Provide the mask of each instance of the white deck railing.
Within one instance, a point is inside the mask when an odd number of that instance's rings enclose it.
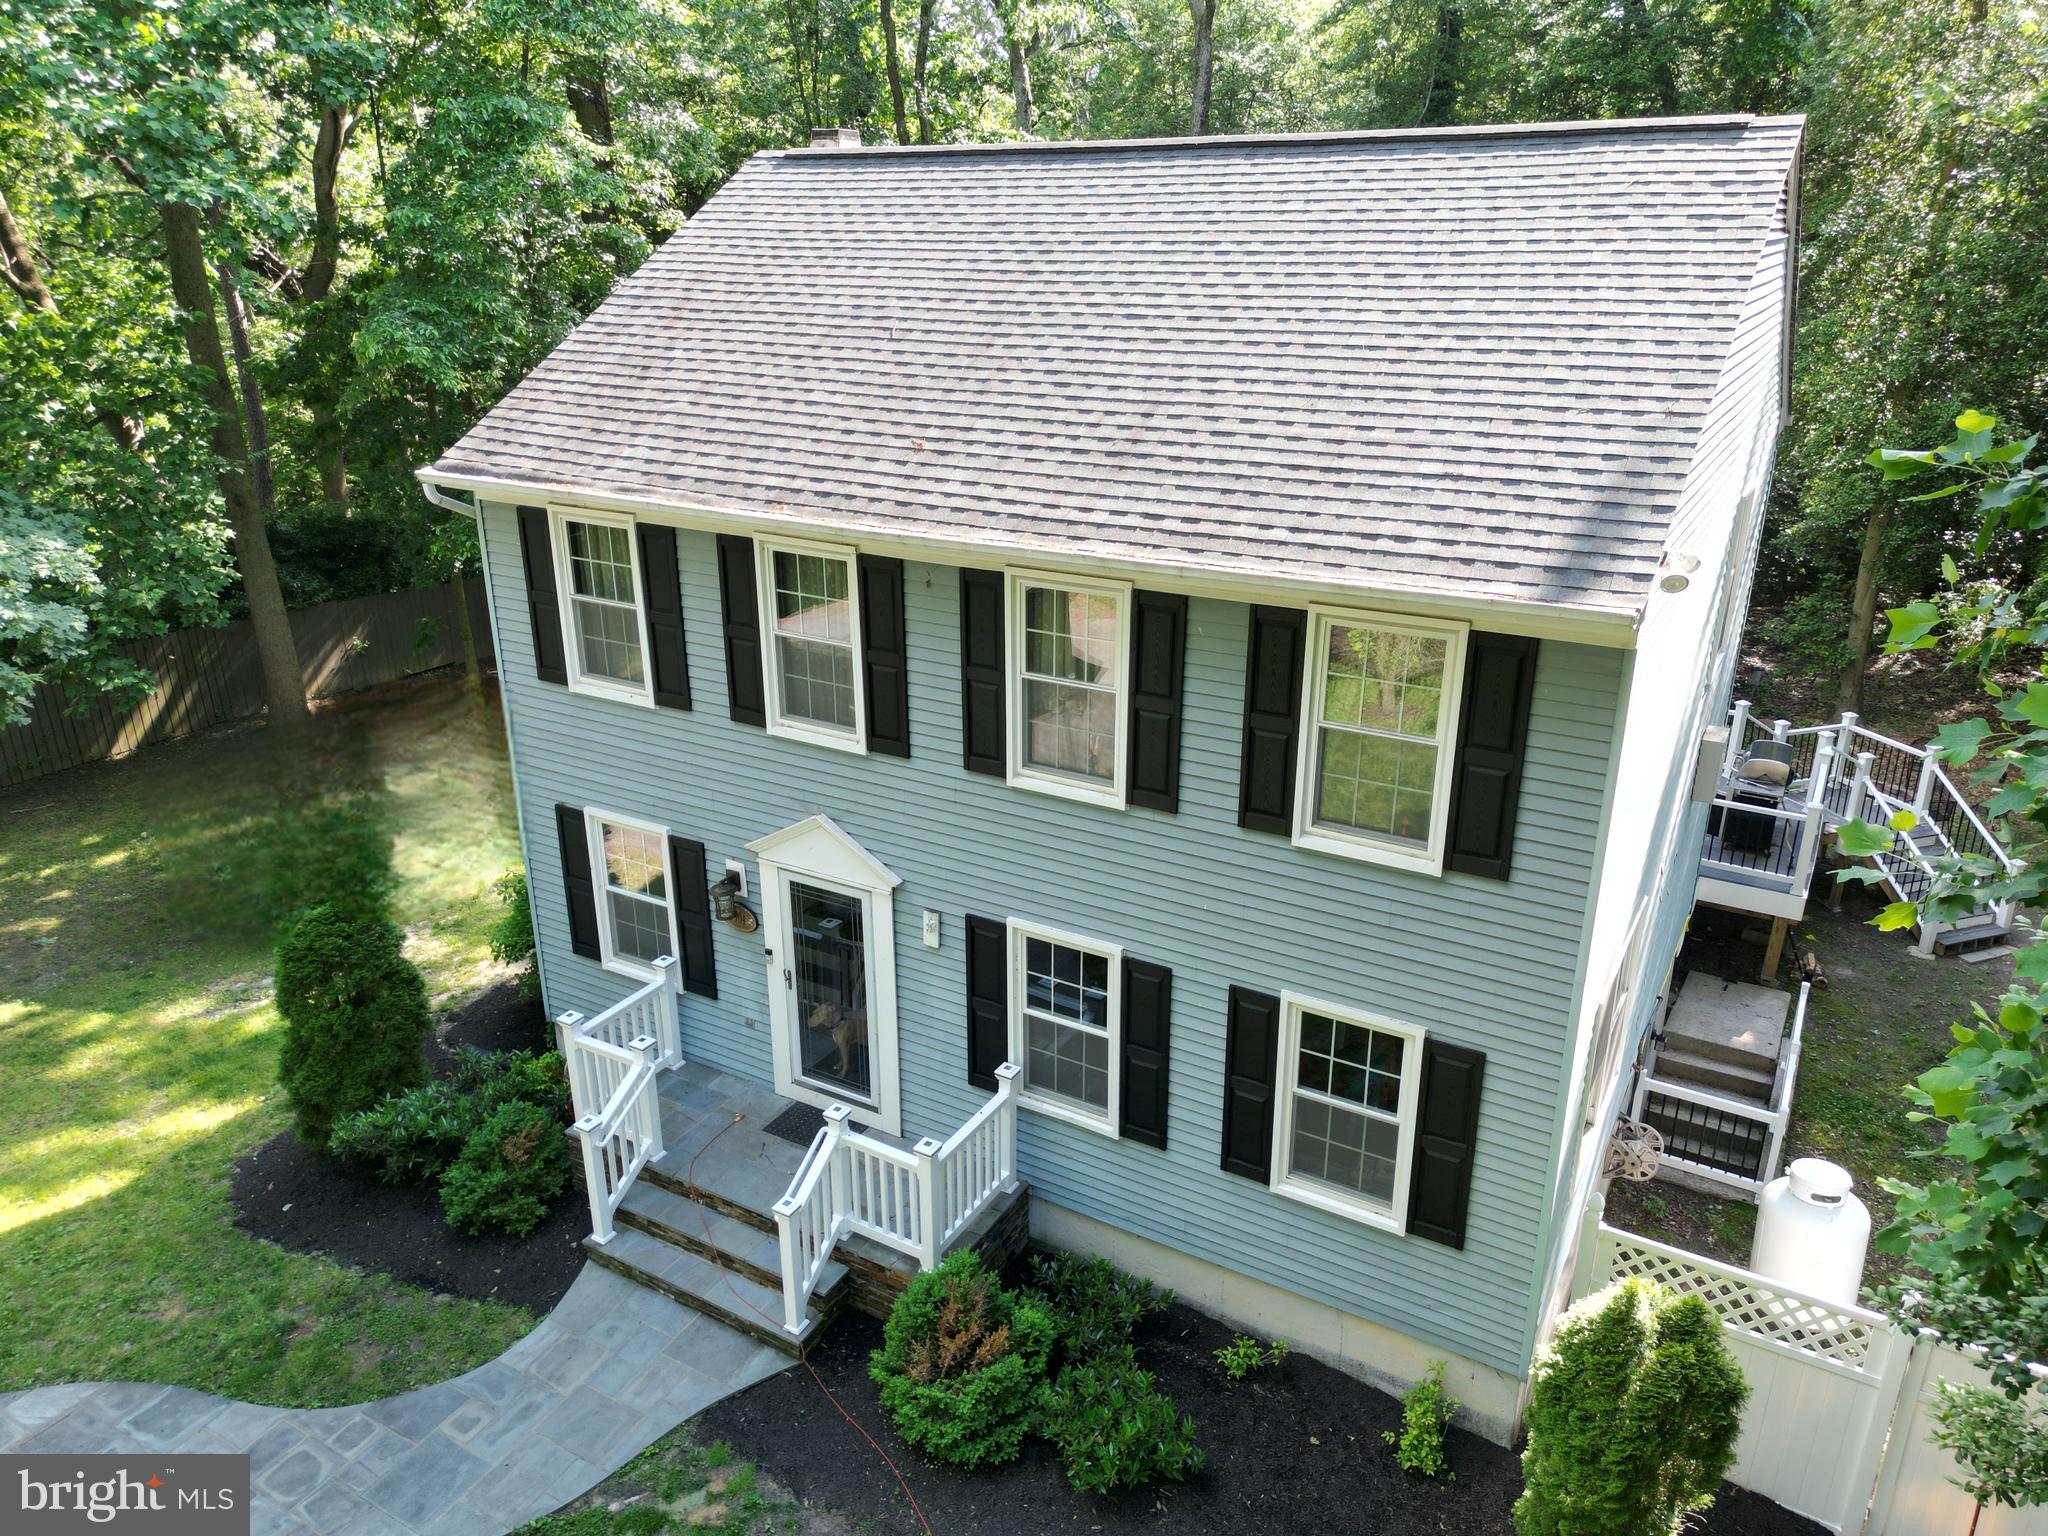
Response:
[[[1630,1115],[1635,1121],[1656,1124],[1666,1141],[1660,1163],[1716,1184],[1742,1191],[1754,1200],[1778,1174],[1803,1046],[1803,1030],[1811,986],[1801,983],[1790,1028],[1777,1057],[1769,1103],[1765,1105],[1719,1093],[1696,1084],[1658,1077],[1655,1051],[1637,1079]],[[1728,1156],[1713,1162],[1675,1150],[1675,1140],[1690,1131],[1697,1151],[1708,1138],[1749,1140],[1760,1136],[1760,1149],[1753,1159]]]
[[[680,1029],[673,979],[674,958],[663,956],[654,963],[657,976],[616,1004],[589,1019],[572,1010],[555,1020],[576,1119],[570,1131],[580,1142],[594,1238],[600,1245],[613,1238],[615,1213],[640,1171],[663,1152],[656,1073],[680,1063]]]
[[[806,1308],[837,1243],[847,1235],[863,1235],[916,1259],[922,1268],[931,1269],[997,1195],[1015,1185],[1015,1108],[1020,1068],[1008,1063],[997,1069],[997,1092],[944,1143],[927,1136],[907,1150],[848,1127],[849,1107],[833,1105],[784,1196],[774,1208],[780,1238],[786,1327],[793,1335],[802,1333]]]

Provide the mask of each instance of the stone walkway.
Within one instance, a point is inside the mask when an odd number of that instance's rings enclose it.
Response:
[[[498,1359],[458,1378],[389,1399],[347,1408],[304,1410],[256,1406],[181,1388],[119,1382],[65,1385],[0,1396],[0,1452],[247,1452],[251,1455],[253,1536],[499,1536],[581,1494],[669,1430],[721,1398],[789,1366],[788,1356],[603,1269],[588,1263],[554,1312]]]

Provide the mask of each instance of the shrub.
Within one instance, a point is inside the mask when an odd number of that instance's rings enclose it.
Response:
[[[552,1201],[567,1185],[572,1173],[561,1122],[534,1104],[512,1100],[493,1111],[466,1140],[458,1157],[442,1176],[439,1190],[446,1218],[456,1229],[474,1235],[491,1229],[525,1237],[543,1220]]]
[[[1534,1368],[1523,1467],[1525,1490],[1513,1509],[1514,1524],[1521,1536],[1670,1536],[1688,1513],[1705,1509],[1729,1465],[1748,1388],[1723,1342],[1716,1316],[1696,1296],[1675,1299],[1655,1285],[1631,1279],[1588,1298],[1570,1311]]]
[[[389,1096],[376,1105],[336,1119],[329,1140],[329,1151],[347,1160],[373,1165],[381,1178],[388,1183],[416,1183],[435,1178],[453,1162],[480,1120],[473,1103],[447,1082],[432,1082]]]
[[[1170,1396],[1157,1388],[1153,1376],[1138,1366],[1132,1347],[1122,1346],[1066,1366],[1048,1393],[1042,1419],[1042,1431],[1057,1449],[1072,1486],[1085,1492],[1100,1493],[1133,1488],[1162,1478],[1179,1481],[1202,1468],[1205,1454],[1195,1443],[1193,1418],[1181,1414]]]
[[[1007,1293],[972,1250],[961,1248],[936,1268],[914,1278],[896,1303],[885,1326],[883,1347],[872,1355],[870,1368],[884,1412],[907,1441],[935,1460],[970,1467],[1007,1462],[1017,1456],[1045,1382],[1048,1359],[1057,1331],[1054,1319],[1037,1296]]]
[[[1402,1399],[1403,1421],[1401,1431],[1385,1431],[1384,1440],[1395,1447],[1397,1464],[1405,1471],[1435,1478],[1449,1475],[1444,1438],[1456,1405],[1444,1387],[1445,1360],[1432,1361],[1424,1375],[1410,1386]]]
[[[1237,1335],[1230,1344],[1213,1351],[1213,1356],[1222,1366],[1231,1381],[1241,1381],[1258,1369],[1279,1364],[1287,1358],[1290,1348],[1285,1338],[1275,1338],[1269,1346],[1262,1346],[1256,1338],[1248,1335]]]
[[[488,945],[493,958],[503,964],[524,966],[521,988],[522,995],[533,995],[538,989],[537,973],[532,964],[536,947],[526,875],[520,870],[511,870],[500,875],[493,883],[493,892],[503,909],[493,923],[488,935]]]
[[[499,1106],[514,1102],[533,1104],[559,1124],[568,1118],[568,1090],[560,1056],[554,1052],[487,1052],[465,1047],[458,1051],[452,1079],[411,1088],[336,1121],[328,1145],[336,1155],[375,1166],[381,1177],[391,1183],[424,1182],[438,1177],[453,1163],[472,1134]]]
[[[1147,1316],[1163,1310],[1174,1299],[1171,1291],[1155,1289],[1151,1282],[1126,1275],[1099,1256],[1062,1253],[1031,1257],[1031,1288],[1047,1303],[1059,1328],[1059,1340],[1070,1356],[1085,1357],[1128,1344],[1138,1324]]]
[[[277,948],[276,1004],[287,1025],[280,1060],[280,1081],[294,1108],[300,1135],[324,1146],[337,1117],[369,1107],[388,1094],[415,1085],[427,1075],[421,1047],[431,1024],[424,984],[418,971],[403,957],[400,931],[385,918],[317,908],[292,925]]]

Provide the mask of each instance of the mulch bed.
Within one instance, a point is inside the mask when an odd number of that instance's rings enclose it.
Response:
[[[536,1231],[524,1238],[463,1236],[447,1225],[434,1188],[389,1185],[301,1142],[289,1130],[261,1144],[235,1165],[229,1190],[236,1226],[291,1251],[315,1254],[439,1293],[471,1300],[508,1303],[543,1315],[555,1306],[583,1266],[580,1244],[590,1220],[579,1181],[574,1181]],[[494,1050],[534,1048],[548,1043],[547,1025],[537,1000],[520,997],[516,982],[493,988],[438,1024],[426,1050],[436,1075],[445,1074],[458,1044]]]
[[[1190,1415],[1208,1459],[1205,1470],[1186,1484],[1164,1484],[1113,1499],[1073,1491],[1049,1447],[1035,1440],[1008,1466],[972,1473],[928,1465],[886,1425],[866,1369],[869,1352],[880,1345],[881,1324],[858,1314],[841,1315],[810,1354],[810,1363],[841,1404],[898,1464],[932,1528],[946,1536],[1053,1531],[1116,1532],[1169,1528],[1178,1536],[1266,1531],[1291,1533],[1454,1533],[1458,1536],[1512,1536],[1509,1511],[1521,1487],[1518,1455],[1457,1429],[1448,1436],[1453,1479],[1441,1484],[1401,1473],[1381,1435],[1401,1420],[1396,1399],[1301,1354],[1238,1383],[1228,1382],[1211,1353],[1231,1340],[1233,1329],[1177,1303],[1141,1332],[1140,1359]],[[922,1529],[888,1467],[800,1365],[713,1406],[692,1423],[699,1444],[721,1439],[793,1492],[817,1527],[920,1536]],[[1818,1536],[1823,1528],[1746,1491],[1727,1487],[1698,1529],[1714,1536]]]

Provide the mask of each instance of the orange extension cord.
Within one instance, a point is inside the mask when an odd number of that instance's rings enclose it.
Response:
[[[848,1423],[858,1431],[886,1465],[898,1483],[927,1536],[935,1536],[935,1532],[901,1471],[878,1440],[860,1423],[832,1392],[808,1359],[806,1344],[799,1343],[798,1358],[825,1397]],[[783,1322],[766,1314],[739,1291],[726,1267],[713,1256],[712,1261],[719,1270],[733,1296],[770,1326],[780,1330]],[[695,1173],[697,1161],[725,1132],[745,1119],[744,1115],[735,1114],[730,1121],[703,1144],[691,1158],[687,1172],[689,1184],[696,1188]],[[715,1256],[720,1253],[708,1220],[708,1210],[700,1205],[700,1217],[707,1249]]]

